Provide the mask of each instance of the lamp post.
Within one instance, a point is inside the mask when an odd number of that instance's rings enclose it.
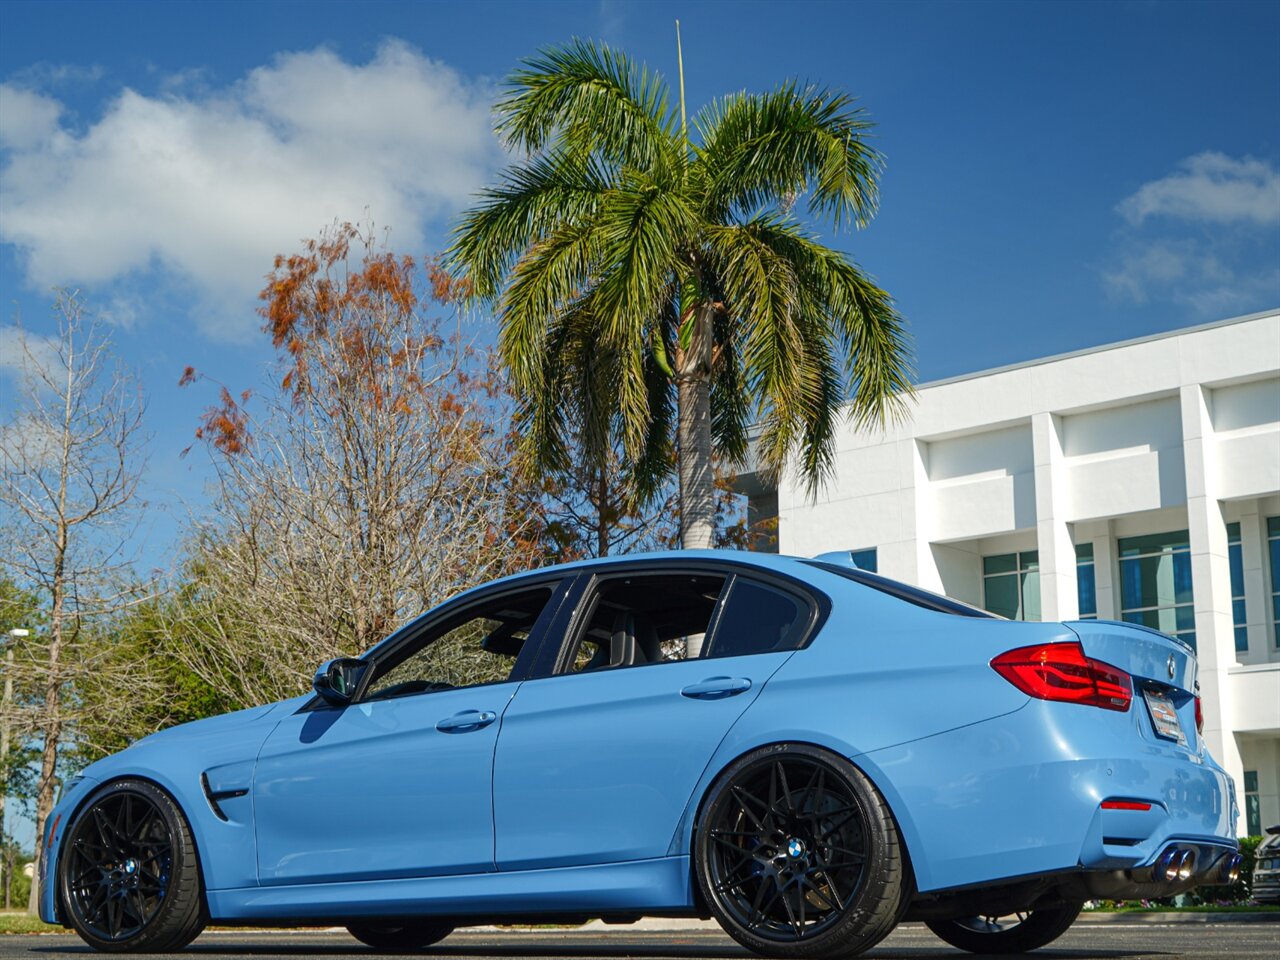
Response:
[[[0,841],[3,845],[3,878],[4,894],[3,899],[5,910],[11,907],[11,897],[13,858],[8,839],[7,822],[7,794],[8,776],[7,763],[10,746],[10,725],[9,712],[13,694],[14,641],[29,636],[30,631],[23,628],[15,628],[8,631],[5,655],[5,666],[3,688],[3,699],[0,703],[0,773],[5,779],[0,785]]]

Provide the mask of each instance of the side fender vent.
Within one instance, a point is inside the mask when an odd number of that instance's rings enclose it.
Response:
[[[219,805],[219,801],[237,798],[244,796],[248,793],[248,789],[235,789],[215,791],[211,788],[207,773],[201,773],[201,785],[212,812],[222,821],[229,822],[228,818]]]

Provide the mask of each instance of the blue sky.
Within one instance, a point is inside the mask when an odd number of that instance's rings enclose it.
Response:
[[[607,40],[671,77],[675,68],[674,19],[682,20],[689,104],[738,88],[764,89],[796,76],[851,91],[878,122],[878,143],[888,160],[880,215],[866,231],[833,237],[897,297],[917,342],[919,375],[931,379],[1278,306],[1280,302],[1280,7],[1274,3],[772,3],[760,2],[350,3],[4,2],[0,6],[0,405],[12,405],[12,319],[36,334],[48,329],[50,286],[75,286],[112,322],[119,353],[139,370],[150,399],[151,451],[145,490],[152,505],[138,543],[144,565],[165,565],[186,507],[199,508],[208,468],[201,454],[181,459],[208,394],[176,387],[186,363],[234,386],[256,386],[266,357],[253,300],[274,252],[288,250],[331,220],[369,218],[392,229],[392,246],[413,254],[440,250],[451,218],[503,162],[487,114],[498,84],[521,56],[577,35]]]

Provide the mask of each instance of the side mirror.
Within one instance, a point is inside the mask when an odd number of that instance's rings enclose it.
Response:
[[[326,703],[337,706],[343,706],[349,703],[357,690],[361,678],[368,665],[365,661],[355,658],[336,658],[321,665],[313,678],[313,689]]]

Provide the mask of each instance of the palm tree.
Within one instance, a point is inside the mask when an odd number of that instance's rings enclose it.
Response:
[[[693,117],[690,137],[681,100],[677,117],[661,77],[605,45],[576,41],[524,61],[497,107],[497,131],[520,157],[463,217],[454,234],[450,262],[470,276],[476,297],[497,307],[501,352],[520,402],[520,426],[527,450],[538,470],[564,466],[570,437],[601,457],[618,435],[641,494],[654,490],[669,471],[673,425],[677,442],[683,544],[687,548],[711,546],[714,512],[713,450],[733,464],[746,459],[749,425],[757,423],[756,462],[774,476],[793,455],[812,493],[831,474],[835,431],[845,404],[858,427],[883,423],[898,412],[910,388],[909,343],[891,298],[844,254],[819,242],[809,223],[864,226],[875,213],[881,157],[867,142],[871,123],[849,95],[790,82],[766,94],[736,93],[710,103]],[[808,217],[795,212],[803,199]]]

